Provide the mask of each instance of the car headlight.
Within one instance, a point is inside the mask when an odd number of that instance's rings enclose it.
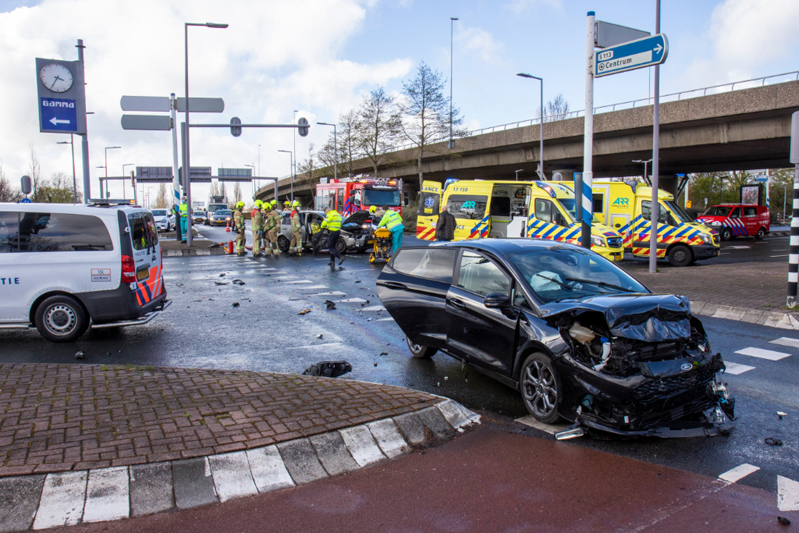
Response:
[[[228,217],[227,216],[226,221],[230,221],[230,217]]]
[[[699,235],[700,239],[706,244],[712,244],[713,240],[713,238],[711,234],[706,234],[702,233],[700,234]]]
[[[717,221],[711,221],[710,224],[712,226],[721,226],[721,222]]]
[[[604,239],[601,237],[596,235],[592,235],[591,240],[592,247],[593,246],[598,246],[602,247],[606,246]]]

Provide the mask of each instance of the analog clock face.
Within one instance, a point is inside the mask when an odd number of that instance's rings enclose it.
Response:
[[[58,93],[62,93],[67,91],[73,86],[73,76],[69,69],[60,64],[48,64],[41,69],[40,74],[40,79],[44,86],[51,91]]]

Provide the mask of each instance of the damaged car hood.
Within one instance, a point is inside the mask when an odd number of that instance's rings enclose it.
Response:
[[[564,300],[547,304],[540,307],[542,317],[548,320],[564,316],[575,317],[585,312],[594,312],[603,314],[610,332],[613,336],[649,342],[659,342],[687,338],[691,335],[690,316],[690,303],[687,297],[672,295],[630,294],[622,295],[606,295],[576,300]]]

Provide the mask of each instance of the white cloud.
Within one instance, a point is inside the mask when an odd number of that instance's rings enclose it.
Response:
[[[540,6],[561,9],[564,7],[563,0],[513,0],[504,6],[517,14],[532,10]]]
[[[39,5],[0,14],[0,66],[4,73],[0,83],[5,105],[0,106],[0,159],[11,182],[27,172],[30,142],[34,143],[45,176],[60,171],[71,173],[70,151],[54,144],[66,136],[39,133],[34,58],[77,59],[76,38],[85,40],[87,108],[96,113],[89,117],[90,158],[93,178],[102,174],[104,147],[120,145],[124,149],[109,151],[109,175],[119,175],[125,162],[146,166],[167,166],[172,162],[171,136],[166,132],[122,131],[119,101],[122,95],[168,96],[172,92],[184,95],[184,22],[226,22],[229,29],[189,28],[190,95],[225,98],[226,109],[222,115],[195,115],[193,122],[228,122],[231,116],[239,116],[245,122],[290,123],[295,108],[313,124],[309,138],[297,138],[297,152],[301,161],[307,154],[307,144],[314,141],[319,147],[327,137],[329,128],[315,127],[315,120],[332,122],[359,102],[361,93],[408,74],[412,62],[400,58],[367,65],[340,59],[344,44],[360,31],[372,0],[296,0],[290,3],[281,1],[211,0],[138,0],[134,3],[121,0],[45,0]],[[234,139],[227,130],[192,129],[192,166],[236,167],[255,162],[260,143],[262,175],[287,175],[289,158],[275,150],[293,148],[293,132],[287,129],[251,129]],[[80,142],[76,140],[78,173],[80,178]]]
[[[712,44],[712,57],[695,60],[688,68],[687,75],[694,87],[746,79],[762,73],[758,70],[772,62],[788,58],[793,54],[799,45],[799,35],[796,31],[796,21],[799,17],[799,3],[795,0],[727,0],[714,8],[707,36]]]
[[[480,28],[472,27],[459,27],[455,35],[456,45],[459,54],[474,55],[478,57],[483,61],[489,63],[498,63],[503,62],[503,57],[505,54],[504,44],[496,41],[490,33]]]

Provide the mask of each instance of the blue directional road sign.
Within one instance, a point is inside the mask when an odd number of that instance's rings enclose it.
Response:
[[[20,203],[33,203],[31,202],[33,201],[28,198],[24,198],[20,200]]]
[[[76,101],[72,99],[44,98],[40,98],[40,103],[41,131],[57,131],[71,133],[76,133],[78,130],[77,117],[77,108]]]
[[[597,50],[595,54],[594,71],[594,76],[599,77],[651,66],[663,63],[666,59],[668,52],[668,41],[665,34],[658,34],[653,36],[621,44],[601,50]]]

